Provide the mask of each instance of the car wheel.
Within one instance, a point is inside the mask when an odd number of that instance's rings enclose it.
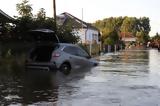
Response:
[[[71,71],[71,67],[69,63],[63,63],[60,68],[60,71],[66,75],[68,75]]]

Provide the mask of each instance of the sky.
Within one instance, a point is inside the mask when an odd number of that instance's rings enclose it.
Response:
[[[80,19],[82,19],[82,8],[83,10],[83,21],[90,23],[94,22],[97,20],[101,20],[105,18],[112,17],[124,16],[133,17],[137,17],[137,18],[145,16],[150,18],[151,31],[150,34],[152,36],[156,34],[156,32],[160,33],[160,12],[159,14],[160,8],[160,0],[56,0],[56,11],[57,15],[58,15],[64,12],[67,12]],[[48,17],[52,17],[53,15],[53,0],[29,0],[29,3],[32,4],[33,12],[33,14],[36,14],[40,8],[44,8]],[[17,16],[18,14],[16,10],[16,5],[17,3],[21,3],[22,0],[0,0],[1,1],[0,5],[0,9],[9,15],[13,17],[13,16]]]

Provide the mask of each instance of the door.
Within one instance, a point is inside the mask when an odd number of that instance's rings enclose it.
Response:
[[[77,69],[78,68],[82,67],[83,65],[83,60],[78,54],[78,49],[76,47],[72,46],[66,46],[63,51],[67,53],[68,55],[67,56],[72,67],[73,68]]]

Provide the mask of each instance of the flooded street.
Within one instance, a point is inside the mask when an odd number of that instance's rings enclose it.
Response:
[[[47,72],[31,71],[19,73],[16,74],[11,72],[4,73],[0,72],[0,104],[3,106],[9,105],[10,106],[27,106],[25,105],[34,106],[95,106],[160,106],[160,53],[156,50],[136,50],[132,51],[128,50],[111,54],[105,54],[100,57],[100,63],[98,67],[84,69],[74,70],[71,74],[66,76],[59,72],[56,73],[52,72]]]

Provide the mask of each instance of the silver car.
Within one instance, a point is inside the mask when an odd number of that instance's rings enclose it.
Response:
[[[41,69],[52,70],[58,69],[65,74],[70,73],[71,70],[73,69],[77,69],[82,67],[86,67],[95,66],[98,64],[96,60],[92,58],[91,57],[88,53],[79,46],[78,45],[62,43],[57,43],[53,44],[44,44],[38,45],[34,48],[32,49],[27,58],[26,63],[26,67],[29,68]]]

